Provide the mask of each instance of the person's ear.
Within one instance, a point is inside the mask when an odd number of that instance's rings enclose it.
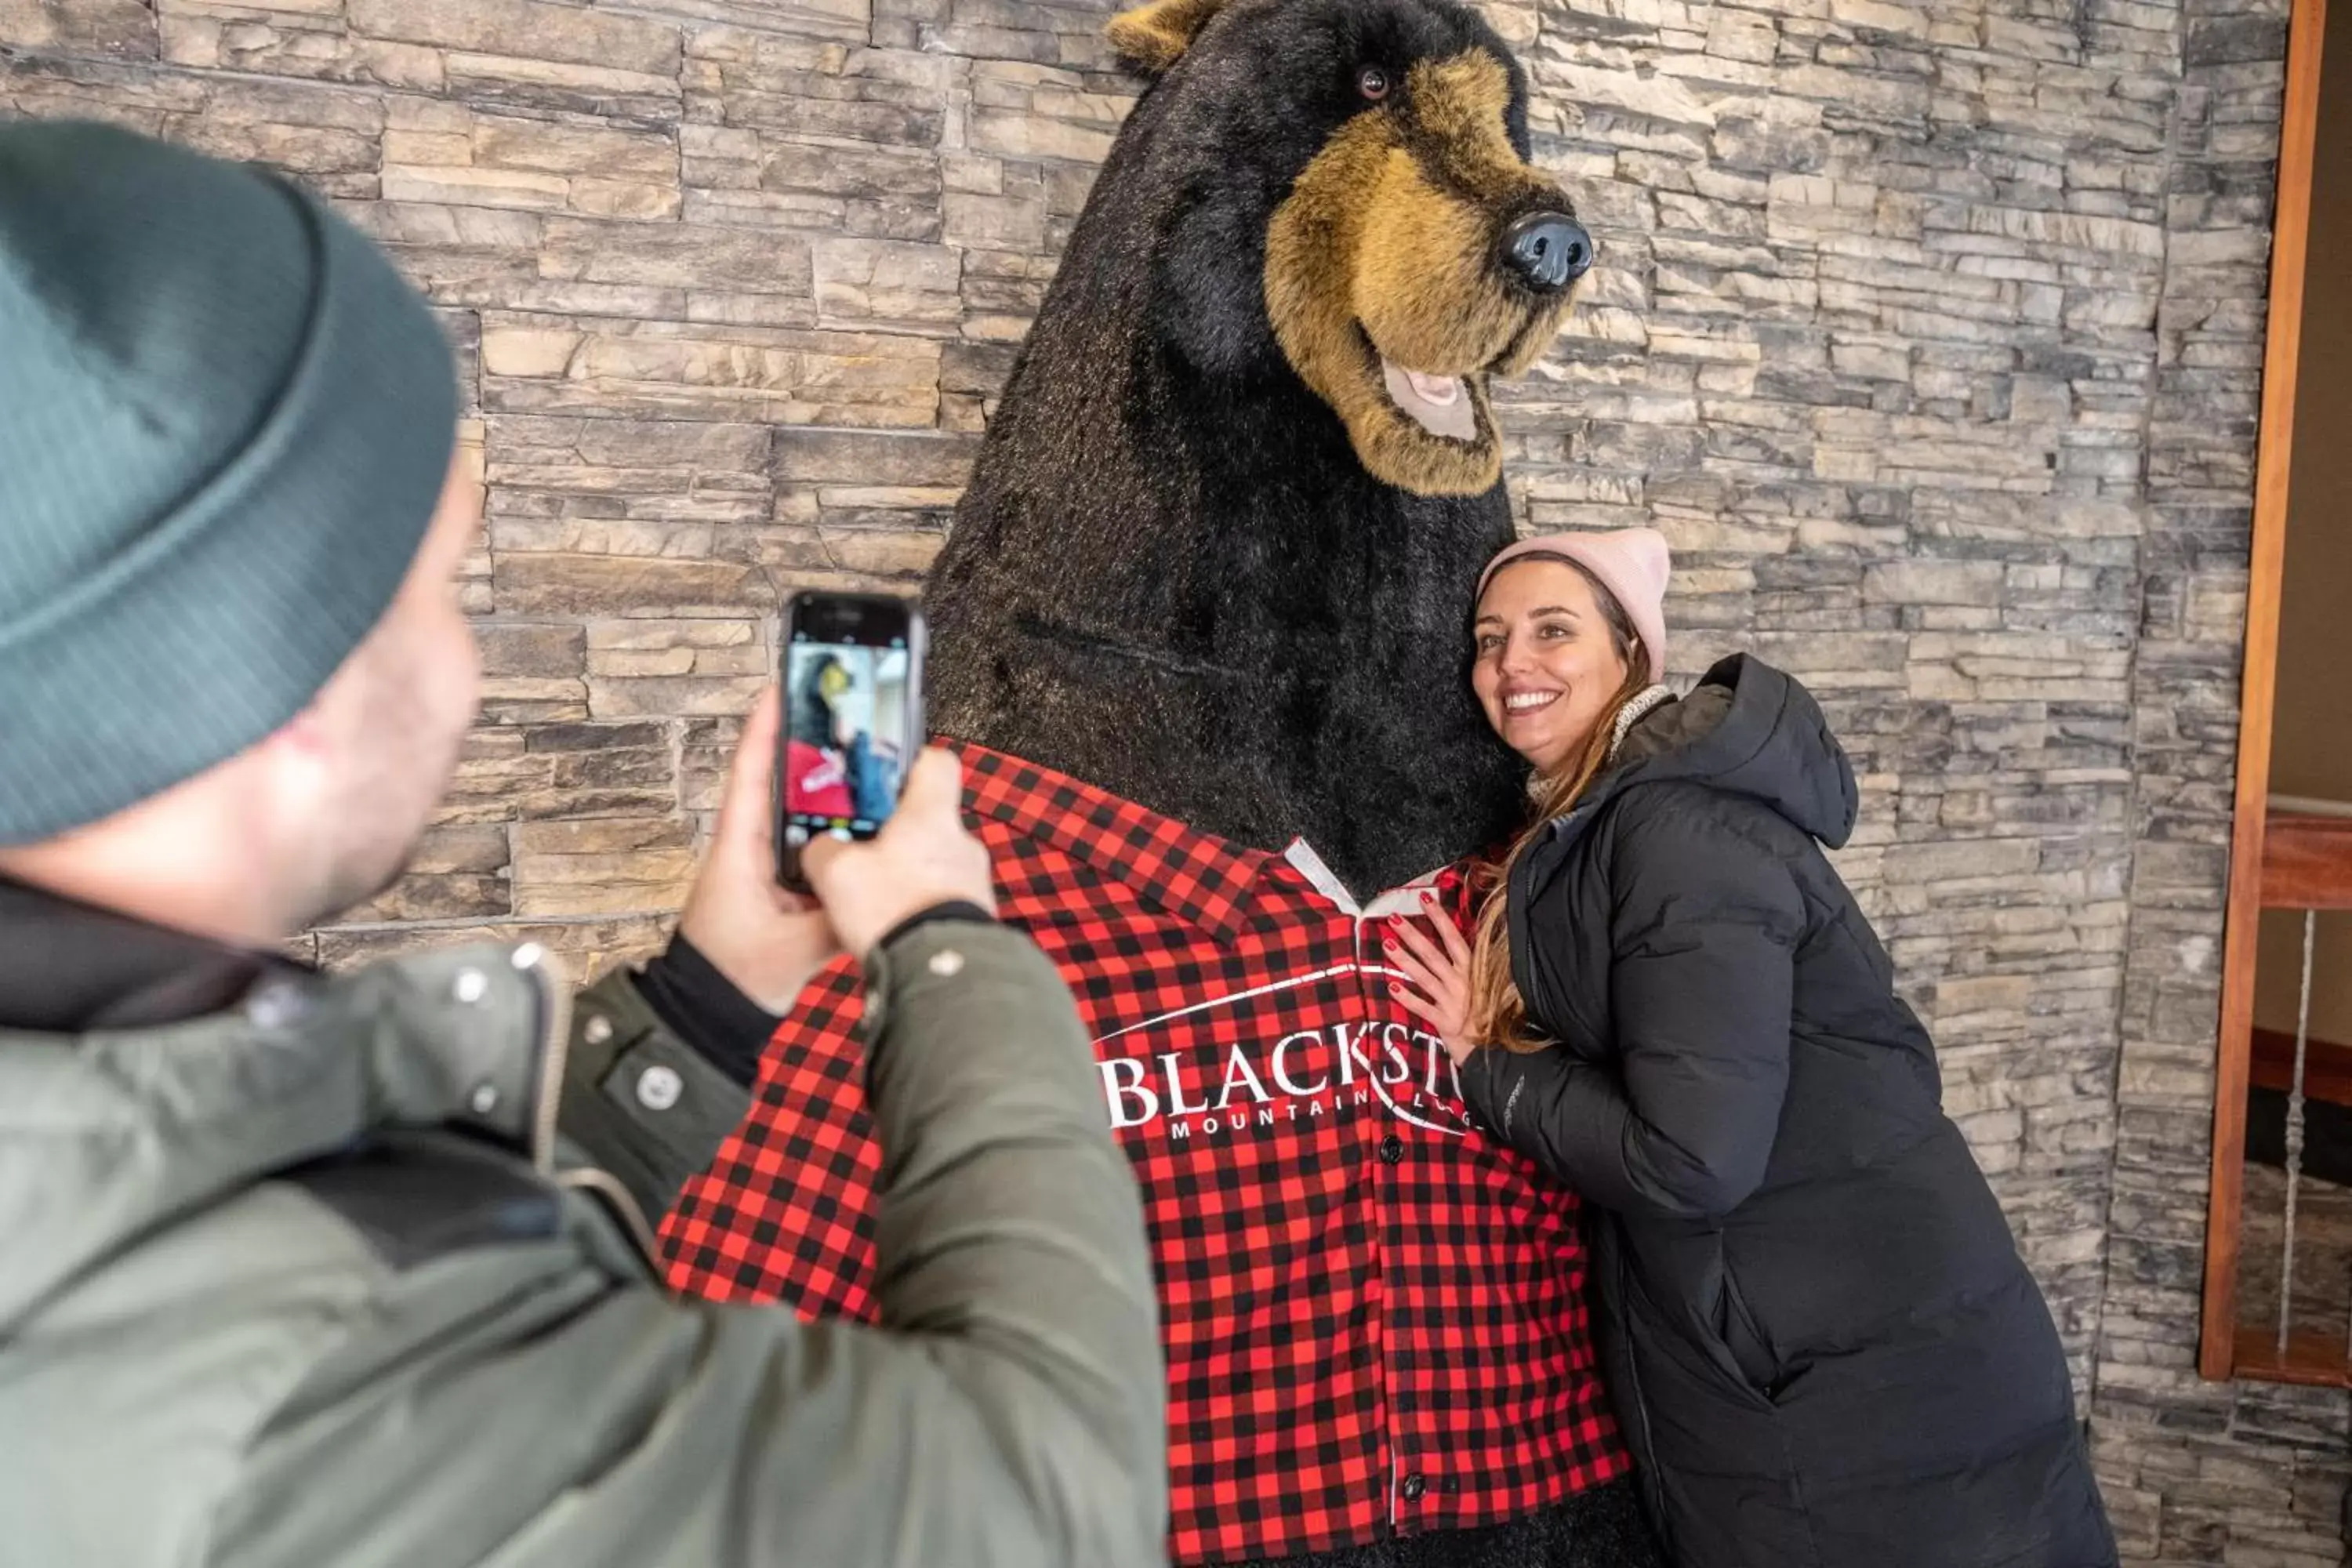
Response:
[[[307,758],[324,757],[332,747],[333,727],[321,704],[326,694],[323,689],[265,739],[261,745],[266,749],[282,750],[291,754]]]
[[[336,709],[328,699],[332,687],[319,693],[268,735],[225,765],[241,774],[245,815],[256,831],[270,837],[276,848],[306,837],[307,830],[316,826],[325,804],[333,798],[339,770],[346,765],[341,752],[345,742]]]
[[[1118,15],[1108,26],[1106,35],[1123,62],[1135,71],[1152,78],[1165,73],[1183,55],[1202,28],[1223,8],[1228,0],[1154,0]]]

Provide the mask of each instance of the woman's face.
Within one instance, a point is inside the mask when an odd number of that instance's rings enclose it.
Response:
[[[1608,622],[1585,575],[1562,562],[1536,559],[1515,562],[1496,574],[1479,601],[1475,626],[1474,689],[1495,732],[1540,773],[1549,773],[1580,752],[1602,712],[1628,679],[1628,663],[1617,653]]]

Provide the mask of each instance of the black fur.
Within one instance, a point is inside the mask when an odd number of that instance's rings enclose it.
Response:
[[[1012,376],[928,594],[936,649],[929,677],[937,729],[1062,770],[1224,838],[1275,850],[1302,835],[1359,896],[1370,896],[1507,836],[1524,812],[1520,766],[1490,732],[1467,689],[1469,605],[1478,570],[1513,531],[1502,488],[1475,498],[1423,498],[1374,480],[1357,461],[1340,420],[1292,371],[1275,342],[1263,299],[1266,223],[1297,175],[1341,123],[1365,109],[1356,84],[1363,64],[1381,64],[1400,84],[1412,62],[1483,47],[1509,67],[1512,140],[1525,157],[1525,77],[1498,38],[1471,12],[1440,0],[1237,0],[1141,99],[1117,140]]]
[[[1230,1568],[1666,1568],[1633,1480],[1620,1480],[1577,1495],[1570,1502],[1496,1525],[1391,1537],[1365,1544],[1291,1557],[1234,1564]]]

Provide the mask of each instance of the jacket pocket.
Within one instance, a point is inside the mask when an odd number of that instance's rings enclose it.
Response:
[[[1696,1387],[1750,1412],[1771,1413],[1773,1405],[1761,1390],[1770,1373],[1763,1341],[1727,1266],[1723,1236],[1719,1228],[1693,1225],[1652,1226],[1640,1236],[1629,1262],[1629,1279],[1638,1289],[1639,1308],[1630,1317],[1637,1337],[1644,1329],[1673,1344],[1659,1346],[1659,1353],[1672,1355]]]
[[[1727,1255],[1719,1265],[1720,1294],[1715,1319],[1715,1329],[1744,1385],[1767,1403],[1776,1403],[1785,1380],[1780,1360],[1740,1287],[1738,1279]]]

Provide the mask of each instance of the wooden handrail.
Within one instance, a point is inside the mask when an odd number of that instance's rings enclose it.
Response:
[[[2298,1331],[2291,1335],[2285,1353],[2280,1354],[2273,1330],[2251,1325],[2238,1329],[2233,1337],[2233,1373],[2239,1377],[2323,1387],[2352,1387],[2352,1356],[2348,1356],[2345,1333]]]
[[[2352,910],[2352,818],[2299,814],[2269,814],[2265,830],[2259,893],[2260,907],[2268,910]]]
[[[2352,1047],[2313,1037],[2305,1042],[2305,1072],[2304,1092],[2310,1099],[2352,1109]],[[2294,1033],[2256,1028],[2252,1035],[2249,1083],[2254,1088],[2285,1092],[2292,1089],[2296,1042]]]

